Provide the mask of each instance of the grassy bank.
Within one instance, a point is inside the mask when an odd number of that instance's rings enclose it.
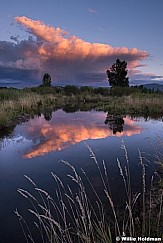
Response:
[[[66,111],[70,111],[85,110],[93,109],[107,111],[111,113],[125,114],[134,115],[141,115],[153,117],[161,117],[163,114],[163,94],[159,93],[143,91],[141,89],[135,88],[123,89],[115,91],[109,92],[108,88],[99,88],[83,87],[79,88],[74,86],[68,86],[64,87],[46,87],[26,88],[21,90],[15,89],[0,89],[0,126],[1,128],[15,124],[25,119],[30,116],[31,117],[47,110],[55,110],[61,108]]]

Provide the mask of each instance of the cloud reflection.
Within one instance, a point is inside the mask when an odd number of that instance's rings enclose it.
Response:
[[[71,114],[69,118],[67,113],[65,117],[59,117],[62,119],[53,119],[49,122],[48,122],[42,118],[38,118],[29,126],[25,132],[25,136],[29,139],[31,139],[34,144],[32,148],[23,155],[24,158],[31,158],[44,155],[50,152],[59,151],[63,149],[67,148],[80,142],[85,141],[89,139],[101,139],[106,138],[110,136],[116,136],[120,137],[125,136],[130,136],[141,133],[141,127],[135,125],[134,121],[129,118],[124,118],[125,123],[123,132],[114,134],[104,122],[105,118],[105,114],[98,116],[96,122],[93,121],[97,118],[92,116],[91,112],[86,113],[84,118],[80,118],[81,112],[79,112],[79,118],[77,115],[74,119]],[[63,111],[61,114],[63,115]]]

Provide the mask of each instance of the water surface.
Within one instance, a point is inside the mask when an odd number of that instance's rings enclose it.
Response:
[[[43,115],[31,119],[27,122],[10,129],[0,134],[1,138],[0,143],[0,176],[1,180],[0,187],[0,216],[2,224],[0,230],[0,243],[21,243],[25,242],[19,223],[13,211],[17,208],[27,217],[26,210],[29,206],[27,201],[18,194],[17,189],[24,188],[30,191],[32,187],[23,175],[27,175],[33,179],[41,188],[48,190],[53,193],[54,187],[50,172],[53,172],[60,176],[64,181],[69,170],[59,161],[62,159],[68,161],[78,169],[83,168],[88,174],[95,186],[100,187],[97,173],[94,169],[94,163],[90,157],[90,153],[84,142],[88,144],[95,154],[100,164],[104,160],[108,168],[113,194],[122,196],[120,192],[122,186],[117,164],[117,158],[119,158],[123,166],[125,163],[124,152],[121,148],[123,138],[129,155],[132,181],[134,190],[137,190],[140,185],[140,170],[138,154],[138,148],[145,153],[147,157],[151,157],[151,161],[153,164],[152,157],[154,151],[152,144],[157,146],[158,138],[163,135],[163,128],[161,120],[144,119],[142,117],[134,119],[128,116],[111,121],[111,116],[104,112],[89,111],[85,112],[66,113],[62,110],[58,110],[48,117]],[[149,172],[153,167],[149,165]]]

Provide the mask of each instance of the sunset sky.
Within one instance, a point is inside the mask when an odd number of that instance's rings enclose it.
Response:
[[[106,71],[117,58],[128,61],[128,73],[130,84],[159,83],[163,84],[163,0],[127,0],[123,1],[119,0],[46,0],[5,0],[0,2],[0,7],[1,13],[0,20],[0,86],[11,86],[16,87],[35,86],[41,83],[42,75],[47,71],[52,77],[53,85],[61,85],[70,84],[81,85],[104,86],[108,86]]]

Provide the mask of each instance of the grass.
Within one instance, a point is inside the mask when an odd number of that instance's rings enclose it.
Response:
[[[62,161],[63,165],[68,167],[70,172],[66,176],[71,180],[69,184],[64,183],[58,176],[52,173],[52,176],[56,185],[55,195],[51,196],[50,193],[38,187],[29,177],[25,176],[34,188],[33,194],[23,189],[18,189],[18,192],[30,202],[31,206],[28,210],[35,219],[35,225],[38,230],[39,239],[39,243],[74,243],[78,242],[85,243],[110,243],[115,242],[115,237],[119,237],[121,243],[122,236],[136,237],[162,237],[160,229],[163,218],[162,212],[163,202],[163,190],[161,187],[161,193],[154,189],[154,179],[159,176],[156,172],[151,178],[151,186],[147,191],[146,178],[146,161],[139,150],[140,165],[142,169],[142,174],[141,178],[142,190],[135,193],[132,190],[132,178],[130,174],[130,163],[127,150],[122,140],[122,150],[123,148],[126,163],[123,169],[121,163],[117,158],[117,166],[124,186],[125,196],[125,202],[123,210],[119,213],[116,205],[114,201],[113,190],[110,186],[109,182],[108,169],[104,161],[100,164],[97,160],[95,155],[90,147],[86,145],[97,169],[99,182],[102,186],[103,198],[95,188],[86,172],[81,170],[82,173],[78,172],[71,164],[66,161]],[[38,242],[32,234],[28,225],[20,213],[16,209],[16,214],[20,221],[27,242]],[[91,190],[91,198],[88,192],[88,186]]]
[[[158,96],[159,97],[147,94],[146,95],[138,96],[133,96],[113,97],[115,98],[110,97],[110,100],[102,104],[97,107],[98,110],[102,110],[110,112],[110,113],[127,114],[135,116],[143,116],[156,117],[160,116],[161,117],[163,113],[163,107],[162,109],[163,101],[163,97],[158,95]]]
[[[0,88],[0,127],[2,128],[8,126],[14,125],[21,121],[21,117],[23,116],[27,117],[39,114],[41,112],[48,110],[52,111],[61,108],[66,112],[80,110],[86,110],[93,109],[107,111],[113,114],[126,114],[135,116],[156,117],[162,117],[163,113],[163,93],[139,93],[136,88],[136,92],[132,90],[128,95],[121,96],[109,95],[107,89],[98,88],[94,89],[90,87],[82,87],[80,93],[78,88],[70,87],[66,88],[58,87],[46,87],[26,88],[22,90],[15,89],[11,88],[7,89]]]
[[[31,113],[31,112],[34,108],[35,104],[40,100],[38,96],[38,95],[29,94],[22,97],[21,95],[16,98],[18,99],[9,99],[1,102],[0,111],[0,125],[2,126],[8,124],[18,117],[18,116],[22,115],[26,113]]]
[[[40,109],[40,108],[44,109],[44,105],[50,106],[50,105],[53,101],[56,98],[49,95],[48,97],[44,96],[42,96],[33,92],[25,92],[22,90],[9,90],[3,89],[5,90],[0,90],[1,97],[0,110],[0,126],[3,127],[12,125],[18,123],[22,116],[28,117],[38,113]]]

